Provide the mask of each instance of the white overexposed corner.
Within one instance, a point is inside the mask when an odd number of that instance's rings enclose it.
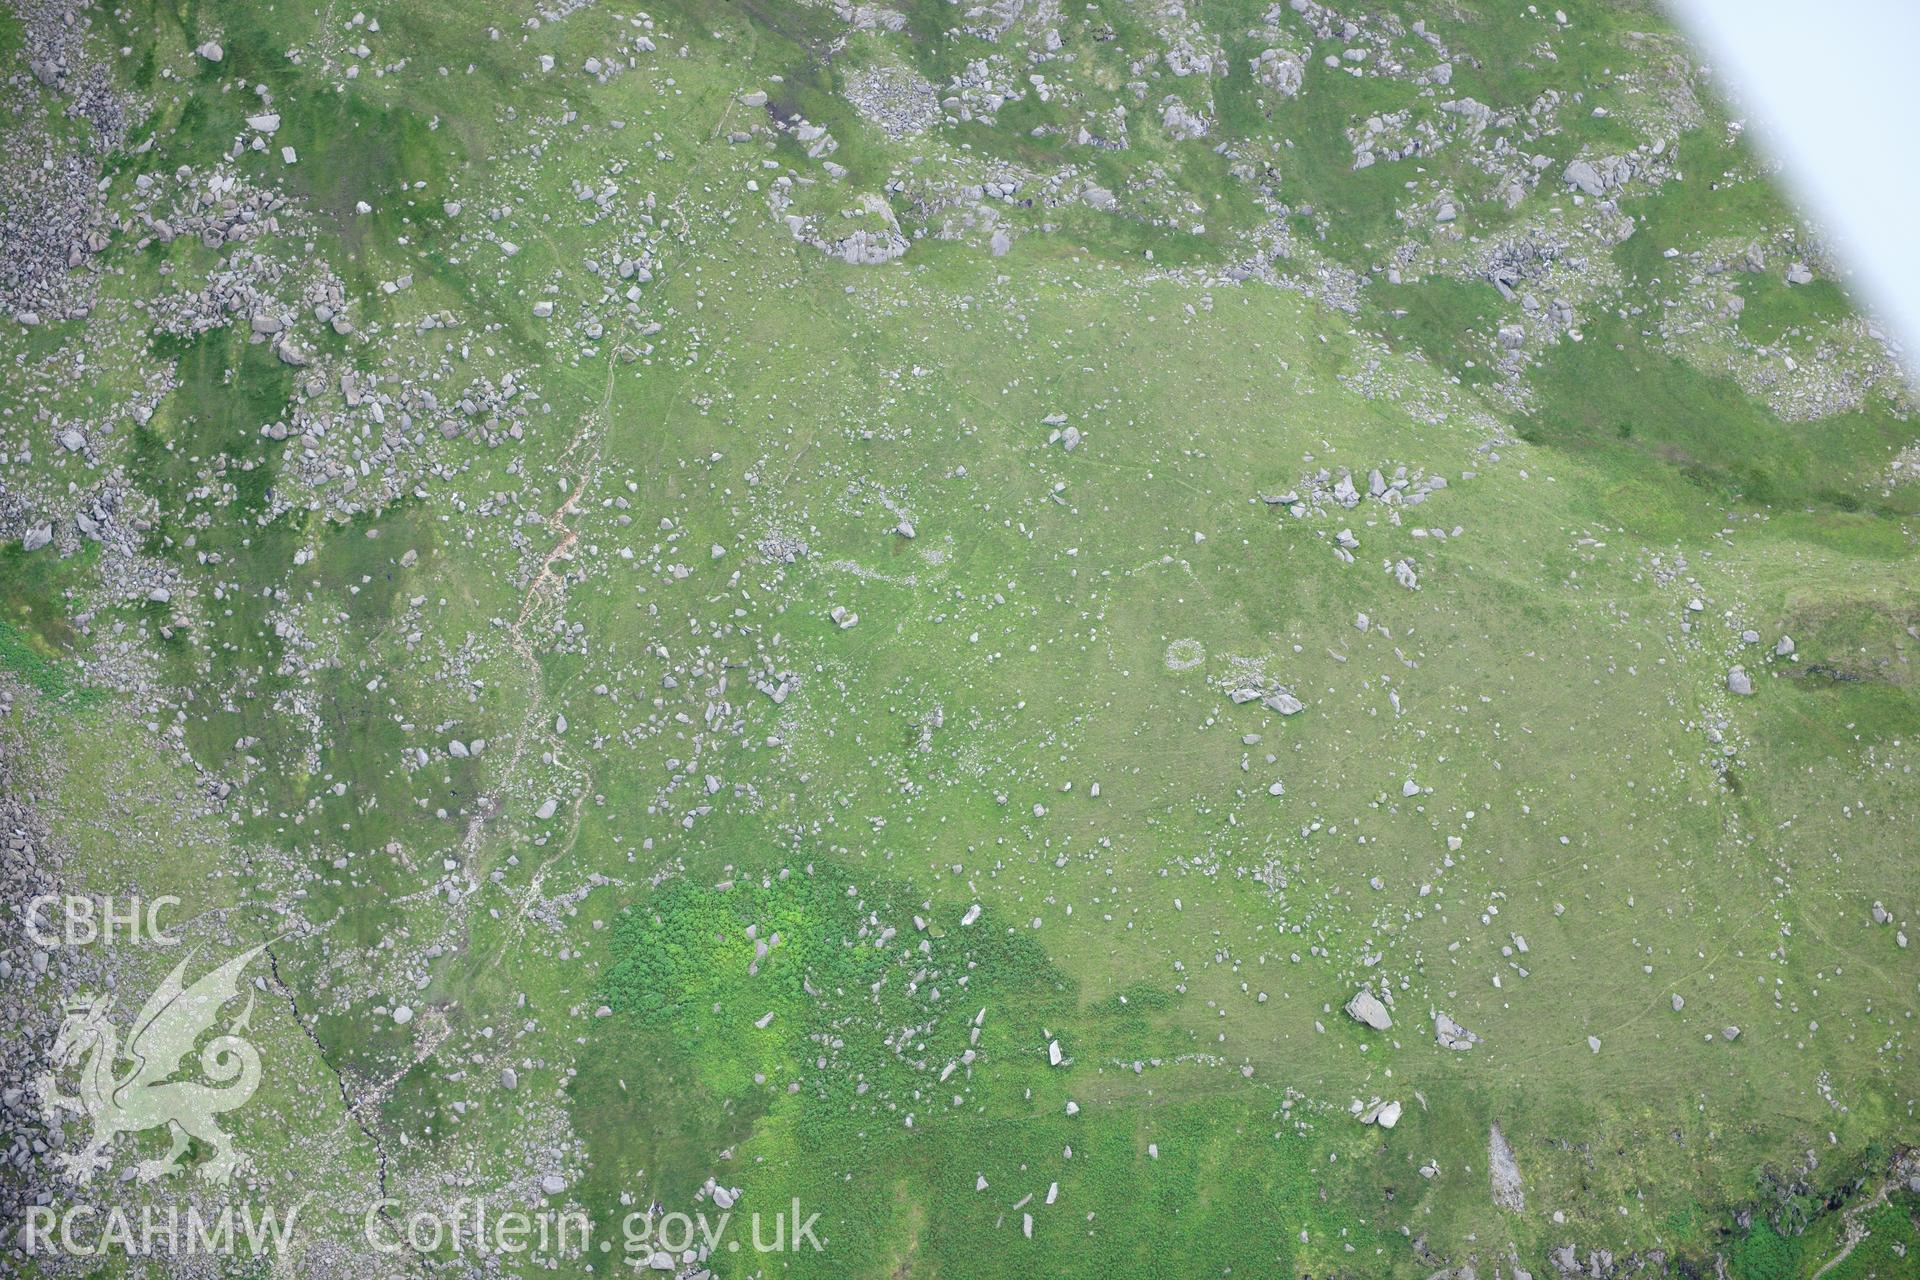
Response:
[[[1779,160],[1786,183],[1850,271],[1848,287],[1890,325],[1912,368],[1920,348],[1920,130],[1920,0],[1672,0],[1674,12],[1703,47],[1721,88],[1746,115],[1750,136]]]

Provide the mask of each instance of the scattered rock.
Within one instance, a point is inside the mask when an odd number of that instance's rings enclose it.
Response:
[[[1355,1020],[1377,1030],[1385,1031],[1393,1025],[1390,1013],[1386,1005],[1369,991],[1362,988],[1343,1006],[1344,1011]]]
[[[1514,1155],[1499,1126],[1496,1122],[1490,1127],[1489,1146],[1489,1165],[1492,1199],[1496,1208],[1516,1213],[1524,1212],[1525,1204],[1522,1180]]]
[[[1444,1012],[1435,1012],[1434,1019],[1436,1041],[1445,1048],[1456,1051],[1468,1051],[1482,1039],[1456,1022]]]

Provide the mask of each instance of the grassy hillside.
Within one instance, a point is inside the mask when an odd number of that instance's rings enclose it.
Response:
[[[158,1128],[120,1139],[105,1184],[80,1193],[50,1163],[85,1126],[49,1133],[29,1092],[6,1105],[46,1147],[2,1174],[10,1213],[37,1199],[306,1205],[284,1273],[586,1274],[662,1265],[725,1276],[1290,1275],[1898,1276],[1913,1232],[1916,736],[1920,734],[1920,492],[1909,376],[1666,16],[1646,5],[996,4],[306,5],[264,0],[86,8],[48,1],[3,24],[13,263],[0,273],[0,757],[20,814],[7,879],[105,895],[169,895],[201,965],[265,942],[252,982],[261,1092],[220,1122],[250,1164],[226,1189],[195,1178],[118,1179],[168,1147]],[[79,990],[114,990],[122,1029],[178,955],[128,946],[35,965],[6,951],[26,1085]],[[385,1255],[368,1240],[470,1204],[585,1214],[591,1240],[483,1256],[442,1238]],[[732,1224],[666,1259],[633,1229],[648,1210]],[[1376,1030],[1342,1008],[1364,990],[1391,1014]],[[103,1275],[149,1266],[109,1249]]]

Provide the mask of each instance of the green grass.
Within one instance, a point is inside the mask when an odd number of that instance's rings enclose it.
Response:
[[[1743,1280],[1791,1280],[1800,1273],[1800,1252],[1797,1240],[1791,1237],[1784,1237],[1769,1223],[1761,1221],[1734,1248],[1731,1260],[1733,1274]]]
[[[840,871],[781,877],[769,867],[721,890],[681,882],[633,905],[617,926],[605,988],[618,1023],[605,1069],[624,1073],[617,1095],[596,1075],[576,1088],[577,1116],[631,1115],[650,1136],[644,1147],[613,1138],[627,1126],[596,1123],[595,1184],[604,1213],[616,1211],[611,1190],[640,1178],[639,1196],[672,1202],[734,1169],[699,1160],[697,1136],[737,1150],[757,1171],[748,1205],[822,1207],[826,1253],[789,1260],[800,1274],[885,1271],[969,1253],[971,1274],[1099,1274],[1130,1260],[1135,1274],[1189,1274],[1198,1260],[1223,1269],[1296,1268],[1378,1238],[1365,1224],[1319,1201],[1315,1145],[1268,1133],[1278,1109],[1210,1095],[1146,1111],[1100,1106],[1068,1118],[1063,1102],[1111,1050],[1098,1032],[1071,1044],[1077,1067],[1056,1071],[1045,1066],[1046,1023],[1072,1025],[1074,998],[1037,946],[991,914],[964,928],[948,917],[923,933],[906,921],[913,895],[885,885],[852,885]],[[1037,1225],[1029,1242],[1006,1207],[1030,1191]],[[748,928],[780,943],[757,967]],[[815,1077],[803,1060],[826,1050],[835,1067]],[[971,1049],[980,1060],[941,1083],[942,1062],[959,1066]],[[875,920],[901,919],[901,932],[883,944]],[[1061,1187],[1058,1208],[1039,1203],[1049,1179]],[[893,1038],[904,1024],[921,1028],[908,1044]],[[978,1176],[1012,1190],[976,1192]],[[645,1110],[663,1094],[676,1100],[669,1110]],[[991,1012],[974,1037],[974,1009]],[[1142,1006],[1167,1006],[1135,987]],[[798,1092],[785,1082],[812,1075]],[[1099,1205],[1094,1219],[1074,1209]]]
[[[1788,285],[1784,279],[1784,265],[1777,265],[1776,273],[1750,275],[1742,281],[1741,295],[1745,301],[1739,323],[1741,333],[1759,344],[1775,344],[1791,333],[1800,337],[1852,316],[1854,307],[1843,288],[1832,280],[1818,279],[1807,285]]]
[[[1582,343],[1564,343],[1547,356],[1541,375],[1542,401],[1521,430],[1532,442],[1604,456],[1624,479],[1667,490],[1666,511],[1646,511],[1642,528],[1655,537],[1692,506],[1711,519],[1712,503],[1851,512],[1869,498],[1860,491],[1860,477],[1896,450],[1911,428],[1877,411],[1850,414],[1824,421],[1817,433],[1780,421],[1728,380],[1705,375],[1649,344],[1626,324],[1604,315],[1585,328]],[[1902,513],[1911,509],[1912,496],[1898,493],[1890,499]]]
[[[1863,1216],[1868,1235],[1846,1260],[1827,1274],[1837,1280],[1887,1280],[1910,1272],[1920,1244],[1920,1227],[1916,1227],[1916,1216],[1920,1209],[1913,1194],[1895,1194],[1888,1203]]]
[[[71,672],[66,666],[43,655],[26,634],[9,622],[0,619],[0,666],[56,703],[80,710],[104,700],[104,691],[75,683]]]
[[[1138,5],[1062,9],[1060,57],[953,33],[952,5],[905,5],[906,30],[852,34],[825,8],[678,2],[654,9],[656,50],[602,85],[579,70],[636,32],[624,11],[487,20],[441,0],[380,13],[381,33],[281,0],[103,17],[125,81],[153,99],[152,151],[109,158],[109,200],[127,200],[136,175],[213,162],[265,84],[284,125],[233,170],[290,197],[282,234],[253,240],[316,362],[296,372],[235,325],[188,340],[152,336],[130,300],[205,285],[223,253],[113,238],[96,318],[23,334],[0,406],[10,496],[48,513],[111,481],[150,523],[138,553],[179,583],[168,605],[127,594],[116,551],[0,551],[0,667],[42,693],[29,722],[77,876],[120,890],[185,884],[205,944],[277,935],[270,1081],[243,1134],[271,1187],[319,1179],[338,1206],[363,1205],[383,1153],[390,1186],[580,1203],[604,1228],[653,1199],[683,1209],[709,1176],[746,1189],[741,1210],[817,1209],[830,1249],[776,1260],[791,1275],[1410,1275],[1544,1261],[1563,1242],[1744,1277],[1806,1274],[1831,1254],[1848,1187],[1884,1164],[1913,1090],[1903,1025],[1915,963],[1866,913],[1912,880],[1916,507],[1880,478],[1915,430],[1898,400],[1794,424],[1652,335],[1704,252],[1795,232],[1792,212],[1709,101],[1705,126],[1672,139],[1687,180],[1621,195],[1638,224],[1578,303],[1582,340],[1537,345],[1512,379],[1487,364],[1517,305],[1454,272],[1467,255],[1396,209],[1454,189],[1470,236],[1571,229],[1560,165],[1635,147],[1662,53],[1627,41],[1665,21],[1642,5],[1568,4],[1571,21],[1381,5],[1471,54],[1445,92],[1332,69],[1288,8],[1276,20],[1311,56],[1301,96],[1265,102],[1246,73],[1268,5],[1236,2],[1192,16],[1231,74],[1177,78],[1135,62],[1168,38]],[[1517,211],[1492,208],[1462,145],[1353,172],[1348,126],[1469,93],[1505,112],[1563,92],[1555,131],[1511,140],[1552,162]],[[900,143],[860,118],[845,89],[865,61],[910,62],[937,87],[993,57],[1060,90]],[[900,263],[855,269],[799,244],[766,212],[766,184],[791,170],[826,218],[880,193],[915,240]],[[374,514],[344,515],[269,421],[325,423],[314,452],[345,462],[388,440],[409,468],[404,495]],[[1771,257],[1728,340],[1799,348],[1854,314],[1837,284],[1785,287]],[[1448,477],[1425,502],[1295,517],[1259,498],[1372,468]],[[1219,270],[1250,262],[1281,201],[1296,250],[1272,269],[1294,286],[1341,267],[1369,275],[1357,313]],[[751,87],[834,131],[848,178],[833,182],[789,137],[728,144]],[[1033,207],[994,206],[1018,237],[996,260],[957,191],[1003,161],[1034,169]],[[82,686],[75,672],[108,649],[169,693],[165,711]],[[1226,698],[1234,658],[1257,659],[1307,705],[1291,718]],[[458,399],[513,375],[522,434],[488,445]],[[1529,1210],[1494,1210],[1484,1167],[1493,1123],[1514,1142]],[[1842,1275],[1894,1275],[1906,1201],[1887,1206]],[[1393,987],[1396,1027],[1374,1034],[1338,1012],[1359,983]],[[1173,144],[1157,123],[1166,93],[1215,115],[1215,137]],[[346,286],[355,335],[306,317],[324,268]],[[52,447],[46,418],[117,422],[87,458]],[[339,374],[382,374],[386,422],[344,412]],[[655,269],[632,306],[608,264],[646,249]],[[1433,1044],[1430,1008],[1485,1037],[1466,1055]],[[771,531],[805,537],[812,555],[777,566],[753,549]],[[1390,1133],[1348,1115],[1376,1095],[1407,1108]],[[1126,106],[1127,151],[1078,144]],[[111,416],[158,385],[173,386],[147,424]],[[325,60],[361,38],[374,50],[349,81]],[[751,1249],[713,1260],[723,1276],[776,1270]],[[798,678],[779,706],[754,687],[768,666]],[[1066,198],[1091,180],[1120,195],[1113,213]],[[1047,442],[1056,411],[1086,435],[1073,454]],[[217,68],[187,52],[217,31],[229,52]],[[783,940],[755,972],[747,927]],[[577,485],[565,557],[551,519]],[[1732,662],[1755,675],[1752,699],[1725,692]],[[607,216],[572,186],[616,187]]]

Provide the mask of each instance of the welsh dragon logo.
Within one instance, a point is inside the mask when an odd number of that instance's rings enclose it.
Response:
[[[198,1053],[199,1068],[216,1087],[196,1081],[172,1079],[224,1006],[238,997],[240,974],[265,944],[235,957],[186,988],[181,980],[188,960],[178,963],[137,1014],[123,1047],[105,1001],[90,999],[70,1003],[51,1053],[55,1070],[42,1074],[38,1082],[44,1117],[54,1124],[63,1112],[80,1114],[92,1120],[91,1139],[82,1151],[57,1154],[54,1161],[70,1182],[83,1185],[112,1162],[107,1153],[119,1135],[167,1126],[172,1146],[165,1155],[139,1163],[135,1176],[147,1182],[178,1170],[190,1137],[212,1148],[213,1156],[198,1168],[202,1178],[219,1185],[228,1181],[242,1161],[215,1118],[244,1104],[257,1089],[261,1076],[260,1057],[244,1036],[253,1008],[252,992],[238,1018]],[[78,1067],[78,1093],[60,1093],[56,1076]]]

